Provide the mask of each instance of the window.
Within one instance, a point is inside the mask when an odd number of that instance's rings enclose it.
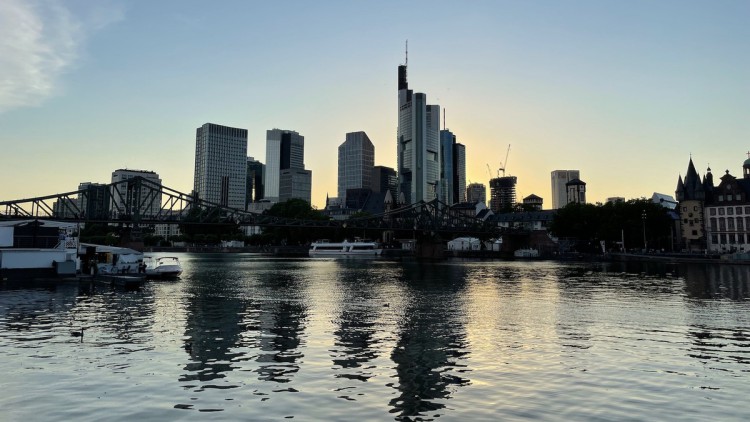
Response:
[[[733,200],[733,196],[732,194],[728,194],[727,197],[727,201],[731,201]]]
[[[718,214],[721,216],[725,215],[725,211],[724,208],[719,208],[718,210]]]
[[[745,242],[745,235],[741,233],[739,234],[737,234],[737,243],[742,244],[746,243]]]
[[[709,210],[709,214],[712,216],[716,215],[716,209],[714,208],[710,208]]]
[[[736,220],[736,224],[737,230],[744,230],[743,218],[741,217],[737,217]]]
[[[718,242],[718,235],[716,234],[712,234],[711,239],[712,244],[717,244]]]
[[[723,202],[724,200],[724,196],[722,195],[718,195],[718,200],[719,202]]]
[[[732,218],[728,218],[727,221],[727,229],[731,231],[735,229],[735,225],[734,224],[735,220]]]
[[[738,215],[742,214],[742,207],[739,207],[739,206],[735,208],[735,213]]]
[[[717,226],[717,220],[716,218],[712,218],[711,217],[710,222],[708,229],[711,230],[716,230]]]
[[[692,230],[692,234],[693,236],[697,236],[698,234],[697,230]]]
[[[720,243],[722,244],[726,244],[727,242],[727,235],[725,234],[720,234]]]
[[[719,218],[718,223],[719,221],[719,231],[725,231],[726,229],[725,219],[723,218]]]
[[[727,215],[733,215],[734,213],[734,209],[732,207],[728,207],[727,210]]]
[[[729,234],[728,238],[729,244],[736,244],[736,238],[735,234]]]

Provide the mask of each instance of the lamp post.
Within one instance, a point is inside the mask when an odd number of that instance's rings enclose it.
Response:
[[[644,251],[645,253],[648,249],[647,250],[646,230],[646,221],[647,215],[645,210],[643,210],[641,215],[643,223],[643,231],[644,247]]]

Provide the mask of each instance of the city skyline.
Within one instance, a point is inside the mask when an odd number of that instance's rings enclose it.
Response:
[[[551,205],[549,177],[552,170],[574,168],[583,173],[589,202],[604,202],[608,196],[649,197],[654,191],[674,195],[675,182],[690,154],[701,175],[709,165],[717,173],[741,174],[749,129],[750,85],[746,77],[750,55],[744,54],[750,35],[743,18],[750,14],[747,2],[597,2],[557,3],[477,2],[470,5],[419,2],[407,5],[391,2],[375,5],[341,3],[280,5],[224,2],[207,9],[199,2],[26,2],[9,0],[0,4],[0,59],[3,83],[0,89],[0,119],[2,151],[0,201],[71,191],[82,182],[106,183],[114,169],[140,169],[158,172],[165,185],[188,193],[193,187],[195,128],[207,122],[248,130],[247,156],[265,157],[265,131],[280,126],[305,134],[308,150],[304,165],[313,172],[312,203],[322,209],[327,195],[337,195],[336,149],[346,132],[365,131],[375,145],[375,164],[396,168],[396,67],[404,62],[404,40],[409,39],[409,82],[446,110],[447,127],[466,145],[467,183],[487,183],[498,167],[507,165],[506,174],[518,177],[517,198],[535,194]],[[270,36],[274,14],[282,14],[298,31]],[[513,145],[508,163],[502,163],[508,143]]]

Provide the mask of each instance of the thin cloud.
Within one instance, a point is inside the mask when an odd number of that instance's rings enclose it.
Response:
[[[1,0],[0,5],[0,113],[17,108],[38,105],[58,92],[58,85],[61,74],[75,63],[79,55],[81,46],[88,32],[101,28],[118,19],[121,14],[116,7],[113,12],[103,14],[98,7],[95,13],[89,12],[83,17],[77,17],[61,3],[52,1],[38,2],[23,0]]]

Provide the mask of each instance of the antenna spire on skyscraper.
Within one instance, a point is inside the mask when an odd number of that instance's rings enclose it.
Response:
[[[405,65],[408,66],[408,39],[406,40],[405,55]]]

